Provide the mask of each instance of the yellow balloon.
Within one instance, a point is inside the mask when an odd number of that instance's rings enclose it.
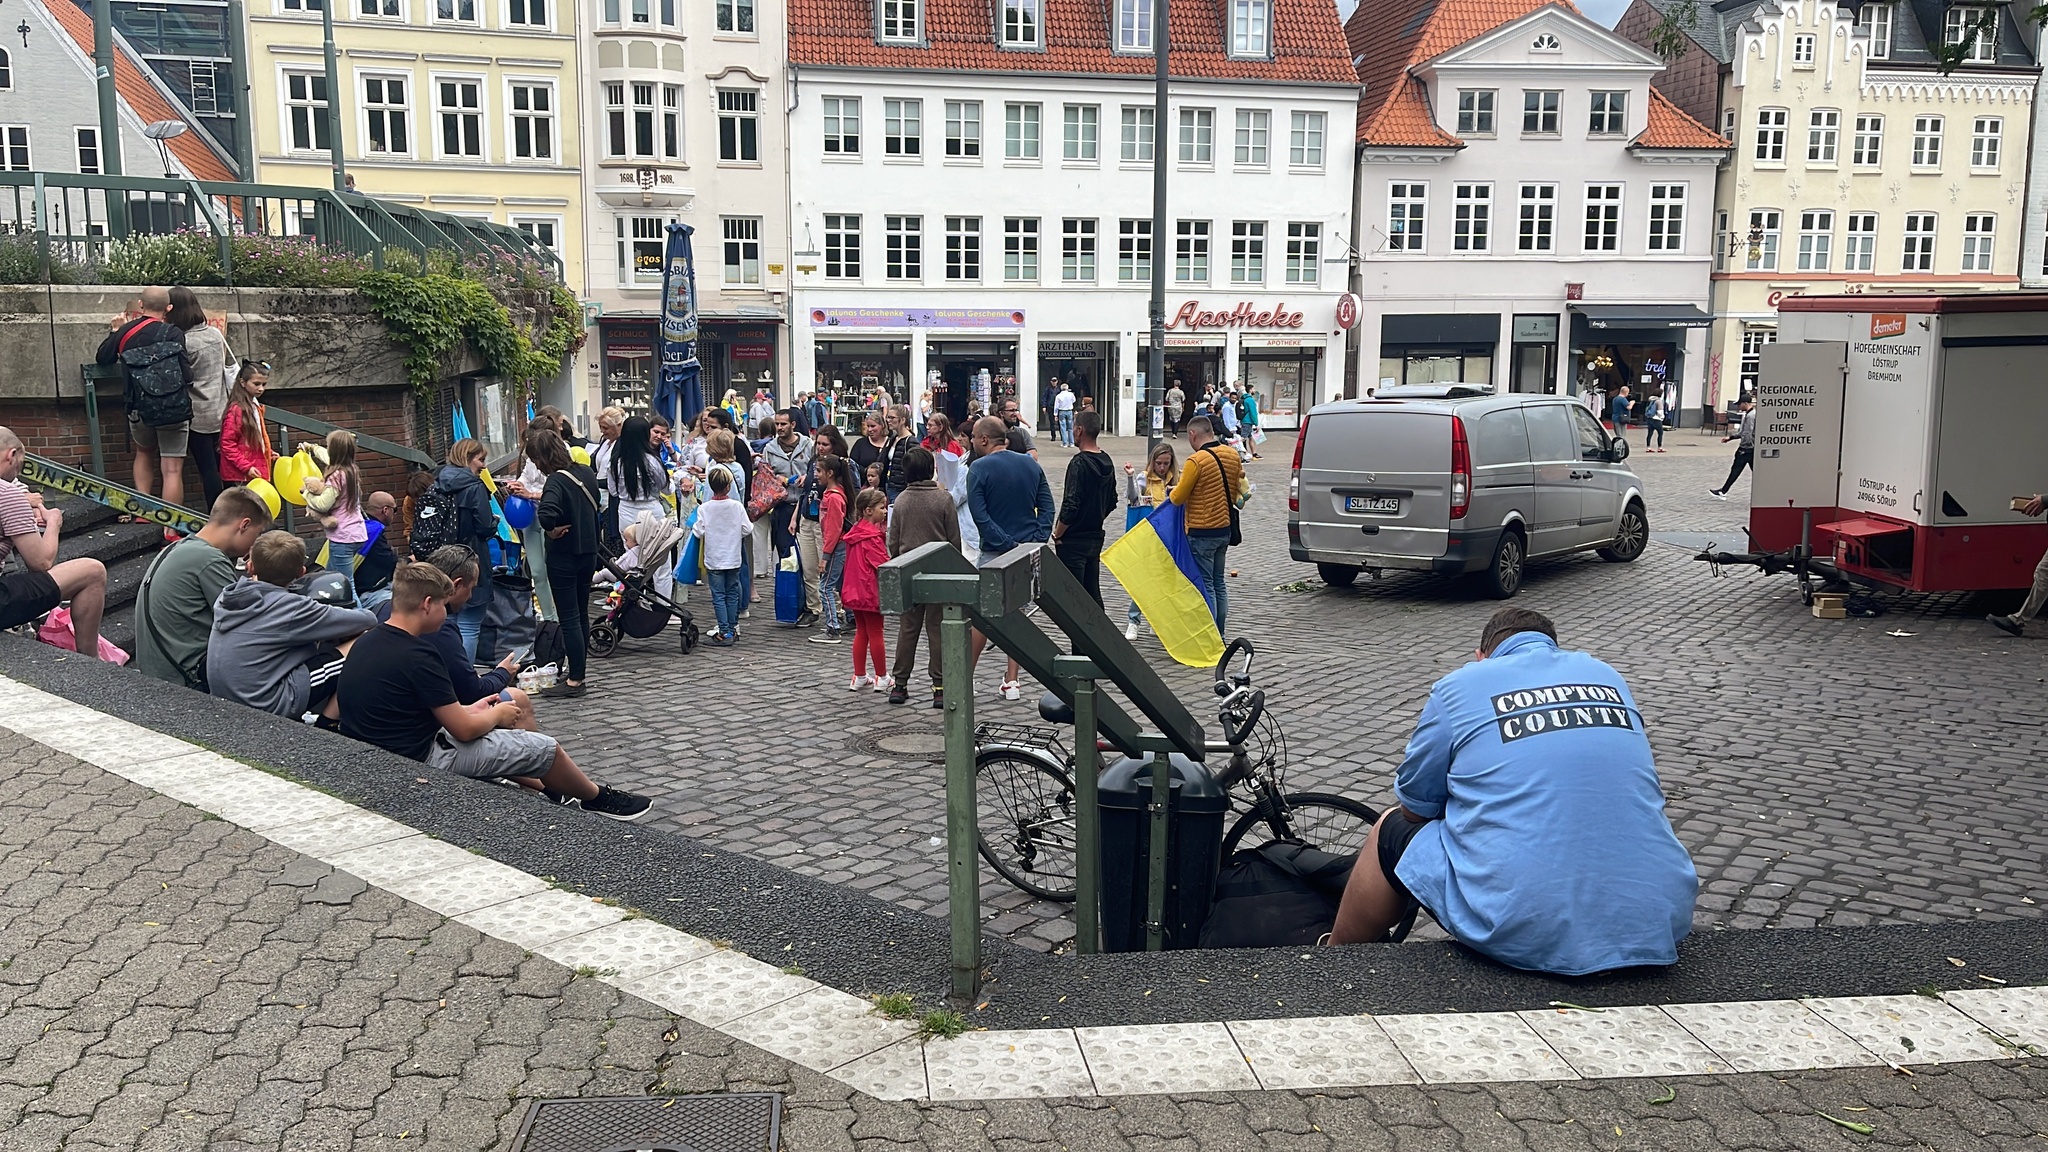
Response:
[[[249,480],[245,487],[263,501],[274,519],[281,514],[282,504],[278,489],[269,481],[259,478]]]
[[[592,466],[592,458],[587,449],[581,446],[573,446],[569,448],[568,453],[573,462],[588,466]]]

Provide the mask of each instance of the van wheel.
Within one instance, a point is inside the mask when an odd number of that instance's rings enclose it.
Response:
[[[1481,586],[1489,597],[1496,599],[1508,599],[1516,594],[1522,581],[1525,559],[1524,541],[1517,531],[1509,530],[1503,532],[1497,544],[1488,568],[1478,576]]]
[[[1602,560],[1618,563],[1632,562],[1641,556],[1646,548],[1649,531],[1645,511],[1640,504],[1632,501],[1622,513],[1616,538],[1611,546],[1597,550],[1597,554]]]
[[[1317,567],[1320,578],[1330,587],[1351,587],[1362,570],[1357,566],[1318,562]]]

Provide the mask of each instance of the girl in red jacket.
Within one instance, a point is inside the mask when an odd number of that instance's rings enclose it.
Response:
[[[268,364],[245,359],[242,363],[223,417],[220,449],[222,477],[229,483],[244,484],[253,479],[269,479],[277,454],[272,450],[263,417],[261,400],[269,379]]]
[[[855,504],[857,521],[844,537],[847,551],[841,589],[841,601],[855,619],[853,674],[848,688],[856,690],[871,683],[877,692],[887,692],[892,686],[892,678],[886,673],[887,661],[883,636],[883,619],[879,603],[878,568],[888,560],[885,530],[888,513],[888,498],[881,489],[869,488],[859,492]],[[873,668],[872,677],[863,671],[871,660]]]

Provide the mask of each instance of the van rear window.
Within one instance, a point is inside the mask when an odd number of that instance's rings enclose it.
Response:
[[[1347,472],[1364,471],[1392,473],[1448,471],[1450,458],[1449,417],[1444,413],[1395,409],[1316,414],[1303,450],[1303,469]]]

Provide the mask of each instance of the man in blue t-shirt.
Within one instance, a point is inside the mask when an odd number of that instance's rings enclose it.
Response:
[[[1477,661],[1452,672],[1434,685],[1396,777],[1397,806],[1381,818],[1354,868],[1331,937],[1332,943],[1374,942],[1421,906],[1456,939],[1507,966],[1565,975],[1676,962],[1676,943],[1690,932],[1698,879],[1692,862],[1670,826],[1640,712],[1620,674],[1591,655],[1559,649],[1552,621],[1535,611],[1510,607],[1497,612],[1485,627]]]

